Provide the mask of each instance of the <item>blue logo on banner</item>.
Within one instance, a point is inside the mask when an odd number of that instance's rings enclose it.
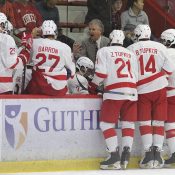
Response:
[[[9,144],[12,148],[16,149],[20,148],[20,147],[24,142],[26,138],[28,129],[28,113],[26,112],[21,112],[21,105],[6,105],[5,108],[5,117],[6,115],[5,122],[5,131],[7,140]]]

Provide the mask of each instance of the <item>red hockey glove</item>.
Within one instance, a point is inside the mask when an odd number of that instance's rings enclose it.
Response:
[[[99,87],[95,84],[91,82],[89,82],[88,89],[89,93],[92,94],[98,94],[97,88]]]
[[[21,46],[26,49],[30,52],[31,49],[33,45],[33,38],[31,34],[26,34],[24,31],[21,43]]]

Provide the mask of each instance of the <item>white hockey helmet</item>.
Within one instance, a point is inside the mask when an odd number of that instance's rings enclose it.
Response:
[[[13,34],[13,26],[11,22],[9,21],[7,21],[7,29],[6,29],[8,34],[11,35]]]
[[[6,31],[7,25],[7,18],[5,14],[0,12],[0,32],[3,33],[4,33],[5,29]]]
[[[169,29],[165,30],[163,33],[162,31],[161,38],[161,43],[168,47],[172,47],[170,46],[175,45],[175,29]]]
[[[77,60],[76,65],[76,67],[81,74],[82,75],[86,77],[87,79],[87,77],[91,79],[93,75],[92,75],[94,72],[94,63],[87,57],[81,57]]]
[[[110,33],[109,37],[111,40],[111,44],[119,44],[123,45],[123,41],[125,38],[124,32],[121,30],[114,30]]]
[[[57,34],[57,26],[53,20],[45,20],[42,25],[41,28],[43,37],[44,36],[51,35],[56,36]]]
[[[151,35],[151,30],[149,26],[149,25],[144,24],[140,24],[135,28],[134,32],[136,40],[138,41],[142,39],[150,39]]]

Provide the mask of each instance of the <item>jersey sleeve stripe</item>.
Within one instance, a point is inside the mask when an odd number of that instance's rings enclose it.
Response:
[[[10,69],[14,69],[17,65],[19,62],[19,58],[17,58],[16,61],[16,63],[10,67]]]
[[[22,60],[24,66],[27,62],[27,59],[25,55],[24,54],[20,54],[18,57]]]
[[[105,89],[106,90],[111,90],[119,88],[127,88],[127,87],[131,88],[135,88],[136,90],[136,84],[135,83],[127,82],[119,82],[121,83],[117,83],[110,85],[106,86]]]
[[[173,87],[168,87],[165,89],[170,90],[175,90],[175,88]]]
[[[11,77],[0,77],[0,83],[4,82],[2,83],[8,83],[13,81],[13,78]]]
[[[56,80],[67,80],[67,76],[65,75],[52,75],[42,74],[44,75],[52,78]]]
[[[172,73],[173,72],[169,72],[164,69],[162,70],[165,71],[166,74],[171,75]]]
[[[96,72],[94,73],[100,78],[107,78],[107,74],[104,74]]]

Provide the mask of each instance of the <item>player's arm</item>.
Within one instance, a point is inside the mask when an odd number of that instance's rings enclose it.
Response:
[[[32,35],[25,35],[22,40],[21,46],[23,47],[18,55],[17,47],[13,38],[10,36],[7,37],[7,41],[5,45],[5,50],[4,54],[3,61],[6,67],[10,69],[19,69],[23,68],[24,64],[25,66],[28,61],[29,61],[30,57],[30,51],[32,46],[33,40],[31,36]]]
[[[170,76],[175,69],[175,66],[171,58],[171,56],[168,52],[166,48],[165,50],[167,51],[163,52],[163,58],[165,58],[164,61],[163,68],[162,66],[162,71],[169,76],[169,74]]]
[[[95,66],[95,73],[93,78],[91,82],[89,82],[89,88],[88,86],[89,92],[89,93],[93,94],[97,94],[98,93],[97,90],[98,86],[103,82],[106,77],[107,79],[107,74],[106,59],[106,55],[104,49],[100,49],[97,53],[96,61]]]
[[[106,54],[104,49],[100,49],[97,53],[96,61],[95,66],[95,72],[92,82],[96,84],[97,85],[98,85],[102,82],[103,82],[104,79],[107,78],[107,74],[106,59]]]
[[[139,71],[137,58],[135,54],[133,52],[131,62],[131,73],[133,73],[136,79],[136,82],[138,82],[138,77]]]
[[[69,46],[65,46],[64,51],[65,66],[66,68],[70,70],[71,74],[71,77],[74,77],[75,73],[75,63],[73,61],[72,57],[71,48]]]

